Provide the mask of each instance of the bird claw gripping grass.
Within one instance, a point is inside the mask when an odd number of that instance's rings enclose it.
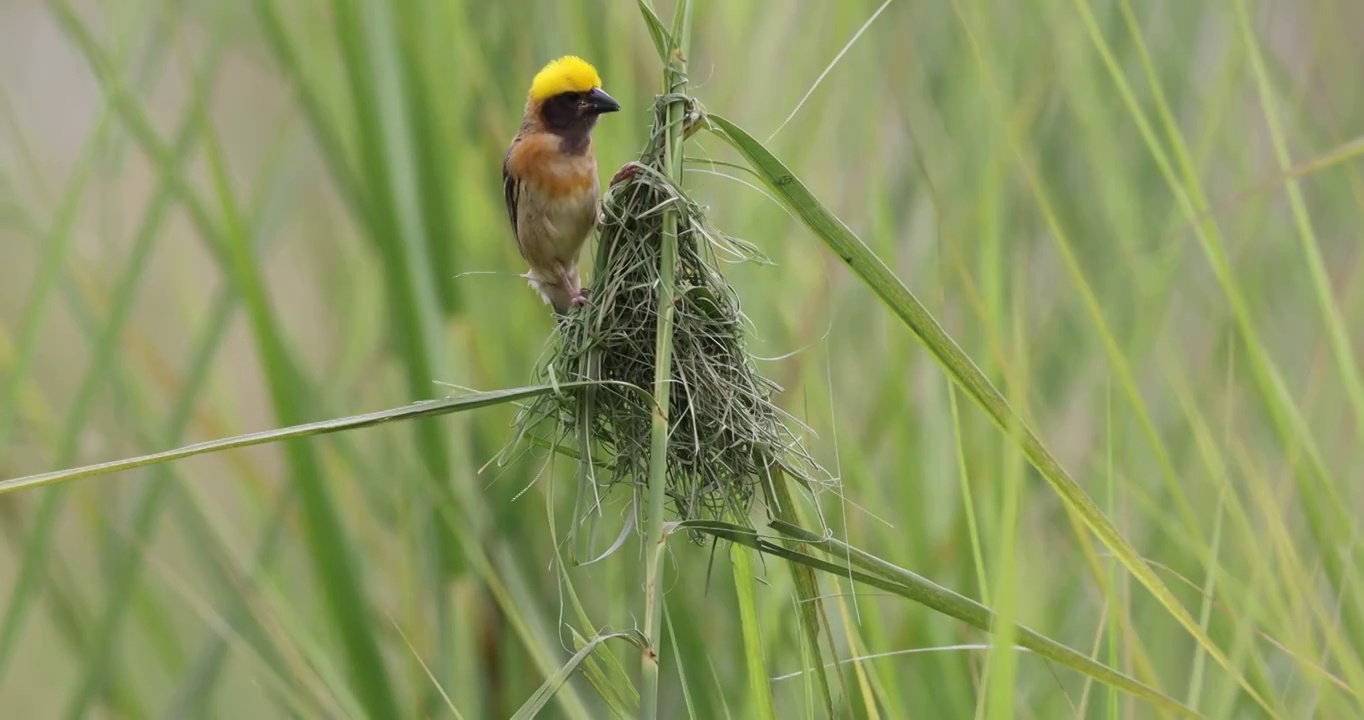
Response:
[[[645,388],[653,387],[664,210],[671,208],[677,212],[677,251],[666,491],[678,519],[717,518],[746,523],[757,483],[766,481],[777,462],[809,478],[818,469],[784,421],[789,418],[770,401],[778,387],[758,373],[745,345],[746,318],[741,312],[735,292],[717,269],[717,254],[733,261],[765,261],[755,247],[709,227],[703,210],[662,171],[668,105],[682,98],[687,104],[686,127],[693,131],[706,121],[693,99],[665,94],[656,100],[650,141],[638,161],[616,175],[604,198],[589,304],[559,319],[557,335],[537,370],[541,383],[593,382],[539,398],[520,413],[517,422],[523,435],[544,422],[556,423],[562,437],[579,438],[586,429],[595,464],[608,468],[606,483],[647,487],[653,396]]]

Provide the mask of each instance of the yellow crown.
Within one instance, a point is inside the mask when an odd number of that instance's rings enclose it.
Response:
[[[549,63],[534,76],[529,95],[532,100],[539,101],[567,92],[585,92],[601,87],[601,80],[595,68],[590,64],[576,56],[564,56]]]

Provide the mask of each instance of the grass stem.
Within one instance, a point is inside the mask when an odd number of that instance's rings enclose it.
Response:
[[[649,501],[645,564],[645,625],[648,642],[642,653],[641,667],[642,685],[640,716],[648,720],[657,717],[660,666],[658,654],[663,604],[660,579],[662,551],[666,538],[663,522],[668,441],[672,343],[678,215],[674,208],[664,213],[660,253],[660,279],[654,391],[655,404],[651,427],[651,450],[649,472]],[[678,0],[672,32],[675,44],[665,66],[665,93],[679,97],[686,89],[686,60],[692,8],[690,0]],[[686,104],[680,99],[668,105],[664,170],[674,182],[680,184],[683,172],[683,126]]]

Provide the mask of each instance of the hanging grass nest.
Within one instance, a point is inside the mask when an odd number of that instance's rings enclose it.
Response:
[[[659,313],[661,249],[665,210],[678,214],[666,491],[678,519],[721,518],[745,523],[759,482],[766,482],[775,463],[809,478],[818,469],[784,421],[789,418],[770,400],[779,387],[759,374],[745,344],[746,317],[741,313],[735,292],[717,269],[717,256],[736,262],[765,260],[754,247],[708,226],[704,211],[664,173],[667,106],[679,97],[661,95],[656,103],[651,139],[632,173],[606,190],[589,304],[560,319],[557,337],[537,370],[539,382],[557,384],[585,381],[603,383],[543,396],[523,410],[517,422],[524,431],[545,421],[557,423],[559,442],[581,440],[585,428],[599,462],[607,466],[606,483],[647,487]],[[687,104],[686,123],[690,131],[706,121],[693,100],[683,97]]]

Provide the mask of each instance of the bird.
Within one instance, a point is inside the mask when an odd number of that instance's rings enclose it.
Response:
[[[572,54],[548,62],[532,79],[520,128],[508,147],[502,167],[504,199],[518,249],[530,270],[523,276],[560,317],[588,301],[578,275],[578,256],[597,224],[601,191],[591,134],[600,115],[620,111],[621,105],[603,90],[600,75],[590,63]]]

